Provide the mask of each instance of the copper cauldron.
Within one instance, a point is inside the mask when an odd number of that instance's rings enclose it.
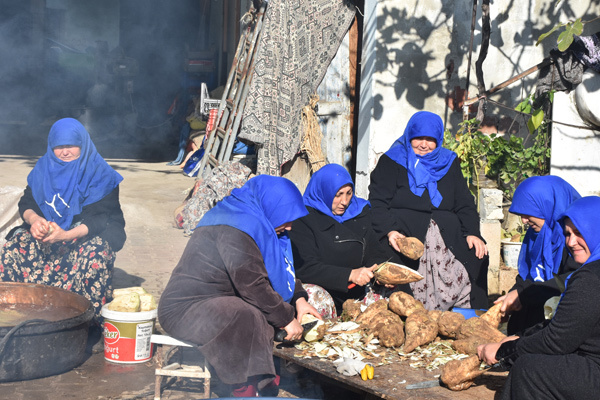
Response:
[[[94,310],[89,300],[78,294],[58,288],[35,284],[0,282],[0,382],[27,380],[63,373],[77,366],[84,360],[90,320],[94,317]]]

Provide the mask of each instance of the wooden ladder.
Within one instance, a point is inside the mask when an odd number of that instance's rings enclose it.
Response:
[[[199,176],[207,176],[211,169],[230,159],[237,134],[239,130],[247,96],[253,74],[255,56],[260,38],[267,1],[262,3],[258,11],[253,7],[248,11],[247,15],[251,20],[241,37],[236,51],[222,98],[218,109],[217,120],[213,129],[209,132],[205,146],[205,153],[199,163]]]

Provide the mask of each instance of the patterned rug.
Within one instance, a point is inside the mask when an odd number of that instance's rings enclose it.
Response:
[[[264,23],[255,62],[255,67],[242,119],[242,127],[238,137],[254,142],[258,145],[257,174],[281,175],[281,165],[293,158],[299,151],[302,138],[301,119],[301,111],[322,80],[354,17],[355,8],[349,0],[269,0],[264,19]]]

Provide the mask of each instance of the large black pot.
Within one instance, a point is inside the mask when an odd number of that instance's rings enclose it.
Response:
[[[0,382],[25,380],[44,377],[65,372],[80,364],[84,359],[90,321],[94,315],[94,310],[89,300],[78,294],[58,288],[42,285],[18,283],[0,283],[0,306],[4,309],[13,305],[22,310],[28,307],[36,311],[31,313],[31,319],[28,317],[14,326],[0,326]]]

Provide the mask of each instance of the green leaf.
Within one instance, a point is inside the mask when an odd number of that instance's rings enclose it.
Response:
[[[580,35],[583,31],[583,25],[580,18],[575,21],[576,22],[566,24],[565,30],[559,36],[557,41],[558,49],[562,52],[566,51],[572,43],[574,38],[572,37],[575,35]]]
[[[547,37],[552,34],[555,30],[564,25],[565,24],[561,24],[554,26],[550,31],[539,36],[539,37],[535,45],[537,46]]]
[[[528,114],[531,112],[531,107],[530,100],[531,99],[527,98],[522,101],[522,102],[518,104],[515,108],[516,111]]]
[[[539,109],[534,111],[531,117],[532,122],[535,129],[534,130],[538,129],[541,124],[543,121],[544,117],[544,113],[542,109]]]

